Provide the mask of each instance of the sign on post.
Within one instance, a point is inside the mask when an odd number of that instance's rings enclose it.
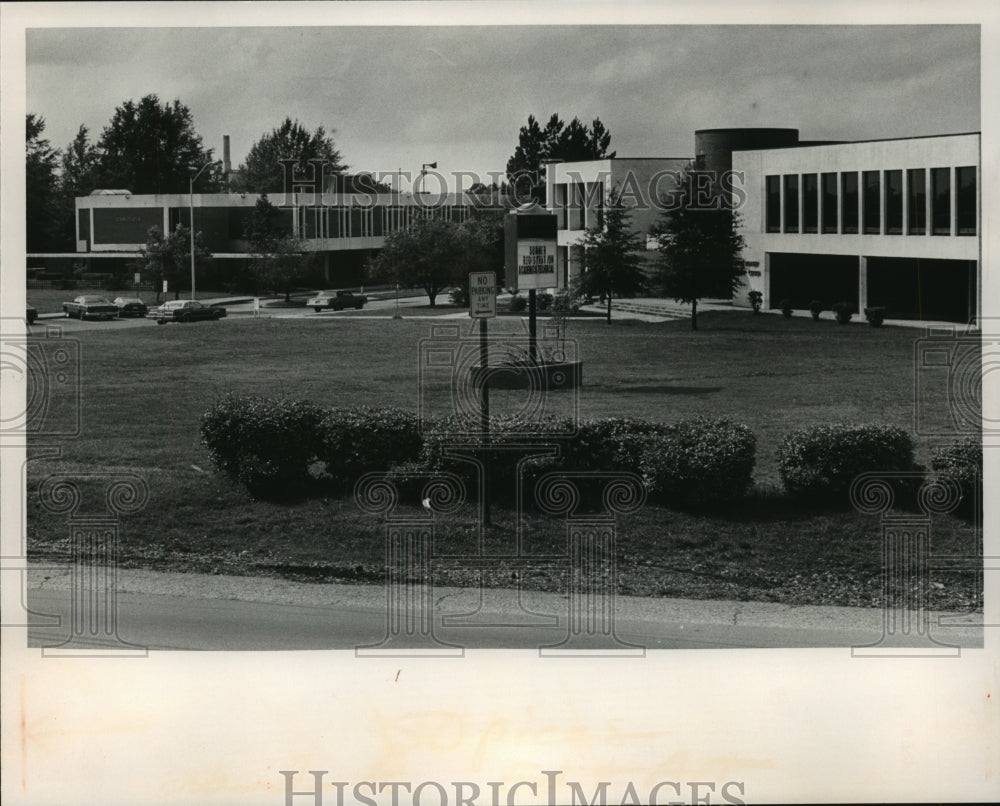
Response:
[[[556,243],[542,239],[519,239],[517,245],[517,288],[526,290],[535,289],[545,289],[556,285]]]
[[[496,277],[495,272],[477,272],[469,274],[469,285],[470,291],[469,310],[471,318],[477,319],[496,318]]]
[[[162,293],[166,294],[168,291],[168,282],[167,280],[163,280],[162,285]]]

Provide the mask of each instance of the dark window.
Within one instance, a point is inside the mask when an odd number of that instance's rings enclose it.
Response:
[[[362,236],[362,210],[353,206],[349,210],[349,220],[347,236],[356,238]]]
[[[926,235],[926,203],[927,199],[926,192],[926,170],[922,169],[911,169],[907,171],[908,192],[908,234],[919,235]]]
[[[886,234],[895,235],[903,234],[903,201],[902,170],[890,170],[885,172],[885,194],[884,198],[885,210]]]
[[[379,205],[372,208],[373,219],[372,222],[372,236],[381,236],[385,234],[384,224],[386,215],[387,207]]]
[[[837,233],[838,213],[837,206],[838,200],[837,173],[823,173],[821,181],[822,203],[821,211],[822,227],[822,233]]]
[[[784,204],[785,222],[784,231],[787,233],[794,233],[799,231],[798,201],[798,175],[784,175]]]
[[[957,231],[959,235],[975,235],[977,231],[976,167],[956,167],[956,197]]]
[[[933,235],[950,235],[951,229],[951,181],[949,168],[932,168],[931,173],[932,215],[931,225]]]
[[[803,190],[803,231],[807,233],[816,233],[818,229],[818,174],[804,174],[802,178]]]
[[[881,230],[880,211],[880,176],[879,171],[864,171],[863,176],[863,217],[865,234],[880,234]]]
[[[857,233],[859,224],[858,215],[859,201],[858,176],[857,172],[841,173],[841,209],[842,233],[851,234]]]
[[[781,202],[780,197],[780,176],[766,176],[766,232],[780,232],[780,214],[781,210],[780,206]]]

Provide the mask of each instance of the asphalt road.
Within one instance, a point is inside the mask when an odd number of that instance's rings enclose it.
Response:
[[[379,586],[303,583],[264,578],[183,574],[126,569],[119,570],[117,599],[118,639],[151,650],[349,650],[381,644],[387,636],[386,588]],[[883,635],[883,613],[877,609],[801,606],[758,603],[619,597],[615,600],[615,629],[610,637],[585,630],[571,647],[587,654],[642,655],[645,650],[713,648],[857,647],[879,643]],[[433,588],[433,639],[401,638],[381,650],[390,654],[410,654],[409,649],[422,647],[432,654],[460,654],[464,648],[549,649],[541,654],[561,654],[567,637],[570,600],[560,594],[501,590]],[[35,567],[25,575],[27,605],[36,615],[29,619],[28,646],[55,646],[70,637],[72,580],[67,567]],[[982,647],[981,617],[963,615],[943,624],[939,614],[931,614],[931,635],[940,644]],[[917,647],[909,653],[949,654],[915,633],[901,636],[895,643]],[[120,647],[113,637],[84,635],[72,647]],[[58,623],[44,624],[41,613],[59,617]]]

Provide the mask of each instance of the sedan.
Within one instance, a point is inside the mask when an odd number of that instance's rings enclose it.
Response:
[[[157,319],[159,323],[164,324],[169,321],[182,322],[190,322],[200,320],[217,320],[226,316],[227,312],[225,308],[220,306],[207,306],[197,301],[191,300],[175,300],[166,302],[162,305],[149,311],[148,316]]]
[[[129,297],[119,296],[112,301],[117,306],[119,317],[144,317],[148,314],[148,309],[145,303],[137,297]]]
[[[76,317],[82,320],[87,318],[106,319],[112,319],[118,317],[118,307],[105,297],[88,295],[80,295],[70,302],[63,302],[62,307],[66,317]]]
[[[313,307],[314,311],[319,312],[326,308],[339,311],[349,307],[361,309],[367,301],[367,297],[362,295],[343,290],[320,291],[306,302],[306,306]]]

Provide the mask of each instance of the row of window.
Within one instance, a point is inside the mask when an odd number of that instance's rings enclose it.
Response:
[[[766,176],[766,232],[868,234],[902,235],[904,231],[911,235],[977,235],[977,207],[976,166],[908,169],[775,175]]]
[[[300,237],[307,239],[362,237],[378,237],[405,229],[418,218],[435,218],[459,222],[466,220],[469,216],[471,207],[467,205],[430,205],[424,206],[409,205],[405,206],[380,206],[368,207],[348,206],[326,207],[297,207],[297,232]]]

